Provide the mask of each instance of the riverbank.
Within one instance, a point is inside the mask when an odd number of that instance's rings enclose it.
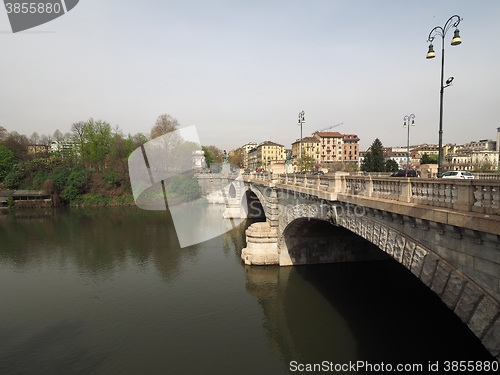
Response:
[[[127,193],[116,196],[105,195],[93,193],[86,193],[78,196],[73,200],[69,202],[69,207],[77,207],[81,208],[86,207],[120,207],[135,206],[135,202],[132,194],[127,194]]]

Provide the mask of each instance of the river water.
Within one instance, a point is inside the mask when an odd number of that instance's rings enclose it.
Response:
[[[298,372],[299,366],[327,361],[338,365],[360,360],[370,364],[422,364],[426,369],[430,362],[441,365],[448,360],[493,360],[477,339],[441,302],[406,269],[393,261],[366,262],[288,267],[248,267],[241,263],[240,255],[245,243],[244,230],[252,221],[247,221],[226,234],[188,248],[180,249],[169,212],[146,212],[131,207],[118,209],[61,209],[45,211],[20,211],[0,215],[0,374],[285,374]]]

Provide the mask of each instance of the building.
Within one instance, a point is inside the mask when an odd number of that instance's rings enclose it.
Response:
[[[250,150],[248,154],[249,166],[248,168],[255,170],[259,168],[263,168],[264,170],[268,170],[275,164],[284,164],[285,158],[284,146],[280,144],[270,141],[264,141],[254,148]]]
[[[357,135],[351,134],[343,134],[343,161],[357,161],[359,157],[359,139]]]
[[[28,145],[27,146],[27,150],[29,155],[35,155],[41,153],[48,153],[50,148],[49,147],[48,145],[42,144],[30,144]]]
[[[446,168],[448,170],[472,170],[471,159],[471,153],[463,153],[457,152],[455,153],[451,153],[445,156]]]
[[[307,159],[307,164],[318,164],[321,162],[320,157],[320,141],[315,137],[304,137],[301,144],[300,139],[292,143],[292,158],[293,170],[296,171],[300,170],[301,159],[301,152],[300,147],[302,143],[302,163],[304,169],[304,164]]]
[[[72,154],[79,154],[78,146],[77,142],[69,141],[53,141],[51,142],[50,151],[52,153],[58,153],[63,157],[67,157],[71,155]]]
[[[460,152],[466,152],[487,151],[496,151],[497,146],[497,142],[492,140],[488,140],[483,140],[470,142],[459,147],[458,150]]]
[[[402,151],[397,152],[390,150],[384,150],[384,158],[387,160],[394,160],[398,165],[399,169],[407,168],[407,152],[406,150],[402,152]],[[409,160],[410,164],[411,162],[411,157]]]
[[[343,162],[348,161],[359,162],[359,138],[354,134],[342,134],[338,132],[316,132],[312,135],[320,141],[320,161],[322,166],[326,167],[334,162],[342,161]]]
[[[471,162],[473,170],[498,170],[499,164],[499,152],[495,150],[496,151],[490,150],[485,150],[481,151],[471,152]],[[495,147],[496,149],[496,144]]]
[[[250,168],[249,151],[257,147],[257,143],[253,142],[250,142],[246,144],[242,146],[241,145],[242,155],[242,162],[243,168]]]
[[[497,133],[496,150],[497,152],[500,151],[500,127],[498,127],[497,129]]]
[[[416,153],[421,156],[420,157],[427,153],[428,156],[435,155],[439,155],[439,147],[440,146],[436,145],[423,144],[415,147],[410,151]],[[444,152],[444,147],[443,150]]]

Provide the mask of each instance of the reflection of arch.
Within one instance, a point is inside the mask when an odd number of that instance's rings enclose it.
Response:
[[[242,204],[245,208],[248,218],[265,218],[266,216],[264,209],[258,197],[253,190],[247,190],[242,197]]]

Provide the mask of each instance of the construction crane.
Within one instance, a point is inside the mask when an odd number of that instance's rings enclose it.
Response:
[[[332,128],[342,125],[343,125],[343,122],[336,124],[326,128],[315,131],[313,134],[317,132],[320,132],[331,129]]]

